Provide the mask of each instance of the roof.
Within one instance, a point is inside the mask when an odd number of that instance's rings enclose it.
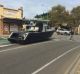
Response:
[[[7,17],[3,18],[3,22],[8,23],[20,24],[24,23],[23,22],[23,20],[22,19],[12,18],[5,18]]]
[[[22,20],[26,21],[30,21],[39,22],[49,22],[51,20],[46,20],[34,18],[32,19],[26,19],[26,18]]]

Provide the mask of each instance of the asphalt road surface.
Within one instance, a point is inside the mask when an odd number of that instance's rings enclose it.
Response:
[[[57,40],[51,39],[53,40],[50,40],[42,42],[35,43],[31,44],[23,45],[18,45],[16,44],[12,46],[0,48],[0,74],[65,74],[66,71],[76,58],[77,56],[80,52],[80,45],[79,47],[80,43],[78,42],[66,40]]]

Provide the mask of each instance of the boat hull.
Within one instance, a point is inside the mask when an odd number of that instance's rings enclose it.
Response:
[[[17,37],[13,38],[13,37],[8,38],[9,41],[15,43],[20,43],[20,44],[33,42],[39,41],[43,40],[48,39],[52,36],[54,31],[49,31],[45,32],[34,32],[28,33],[27,37],[24,39],[19,39],[18,37],[16,38]]]

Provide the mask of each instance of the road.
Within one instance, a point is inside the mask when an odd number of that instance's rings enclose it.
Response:
[[[79,42],[72,41],[66,40],[56,40],[52,39],[52,40],[36,43],[24,45],[12,45],[14,46],[4,47],[0,48],[0,74],[64,74],[69,67],[75,59],[80,52],[79,48],[80,50]]]

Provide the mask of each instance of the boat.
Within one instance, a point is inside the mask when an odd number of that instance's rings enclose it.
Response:
[[[41,22],[38,22],[34,25],[27,25],[26,27],[26,31],[20,32],[12,32],[8,38],[8,42],[9,41],[12,43],[18,43],[22,44],[26,43],[39,41],[51,38],[51,36],[52,36],[54,32],[54,28],[49,26],[48,24],[45,24]]]

